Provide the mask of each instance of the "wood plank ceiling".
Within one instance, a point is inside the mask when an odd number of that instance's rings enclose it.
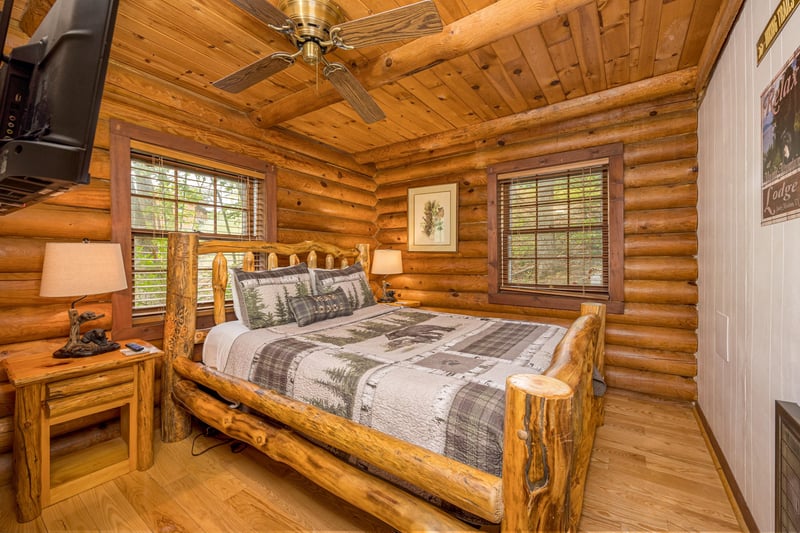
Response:
[[[211,83],[274,51],[295,51],[287,40],[227,0],[121,0],[111,61],[138,74],[163,80],[249,116],[258,126],[282,128],[316,140],[367,161],[371,150],[509,116],[684,69],[708,63],[716,55],[741,0],[453,0],[434,0],[445,25],[443,33],[411,41],[331,53],[327,58],[347,64],[388,116],[385,120],[367,126],[348,105],[340,100],[318,70],[301,62],[235,95],[216,88]],[[337,0],[349,20],[405,5],[414,0]],[[30,0],[31,11],[47,0]]]

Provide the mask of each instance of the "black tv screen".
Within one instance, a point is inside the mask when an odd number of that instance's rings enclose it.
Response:
[[[89,166],[118,4],[118,0],[57,0],[28,43],[12,50],[0,70],[0,214],[6,214],[68,189],[77,184],[89,184]],[[5,1],[3,18],[9,17],[12,0]]]

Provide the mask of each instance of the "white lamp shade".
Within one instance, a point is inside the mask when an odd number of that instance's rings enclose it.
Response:
[[[50,242],[46,244],[40,291],[40,296],[49,297],[69,297],[99,294],[127,289],[127,283],[120,245],[116,243],[56,243]]]
[[[398,274],[403,273],[402,258],[401,251],[399,250],[379,249],[374,252],[373,261],[371,270],[373,274],[381,275]]]

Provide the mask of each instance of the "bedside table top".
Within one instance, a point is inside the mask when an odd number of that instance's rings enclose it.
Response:
[[[0,361],[0,365],[5,366],[9,381],[16,387],[38,382],[45,382],[113,368],[127,365],[153,358],[159,357],[163,354],[161,350],[140,339],[127,339],[122,341],[116,341],[122,346],[129,342],[135,342],[144,346],[147,350],[130,356],[124,355],[118,350],[81,358],[54,358],[50,350],[45,351],[16,354]]]

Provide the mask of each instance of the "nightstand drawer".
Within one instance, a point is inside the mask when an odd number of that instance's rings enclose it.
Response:
[[[87,392],[123,383],[134,381],[134,368],[129,366],[121,368],[108,370],[90,375],[56,381],[46,385],[46,399],[50,400]]]
[[[45,401],[45,407],[48,418],[53,419],[57,419],[58,417],[78,411],[95,408],[101,406],[124,400],[130,400],[134,395],[134,382],[129,382],[104,388]]]

